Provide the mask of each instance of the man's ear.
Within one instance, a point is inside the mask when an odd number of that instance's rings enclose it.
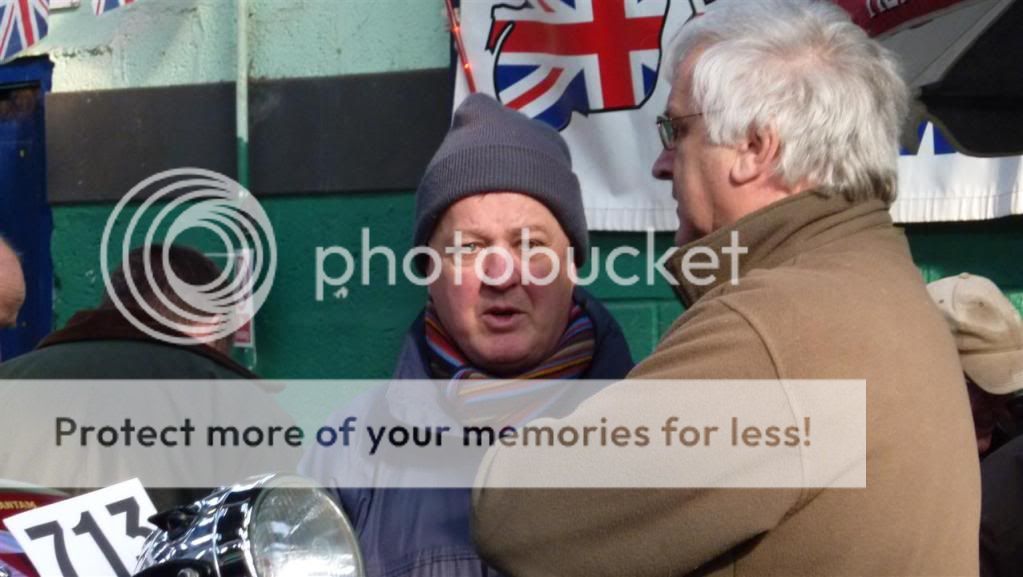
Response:
[[[185,335],[198,340],[207,340],[212,335],[217,332],[226,321],[225,315],[221,314],[217,314],[207,320],[199,321],[190,321],[182,323],[181,330]],[[212,344],[214,341],[208,341]]]
[[[775,169],[780,158],[781,148],[777,132],[773,127],[750,128],[746,137],[737,147],[737,154],[731,170],[730,176],[734,183],[740,185],[749,183],[761,178],[773,176]]]

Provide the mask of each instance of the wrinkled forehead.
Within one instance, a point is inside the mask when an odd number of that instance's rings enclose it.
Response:
[[[692,83],[694,70],[700,58],[707,48],[706,43],[694,47],[683,54],[676,60],[671,79],[671,86],[667,106],[668,111],[679,114],[686,110],[685,106],[692,100]]]
[[[474,195],[457,201],[449,207],[441,218],[434,232],[434,238],[442,237],[448,238],[457,231],[499,236],[518,234],[523,229],[568,237],[552,212],[541,202],[526,194],[506,191],[495,191]]]

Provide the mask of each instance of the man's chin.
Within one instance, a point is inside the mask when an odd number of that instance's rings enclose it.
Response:
[[[508,378],[515,377],[532,369],[538,363],[529,356],[534,351],[526,346],[521,349],[517,347],[514,351],[504,348],[492,354],[488,355],[477,365],[483,370],[496,376]]]

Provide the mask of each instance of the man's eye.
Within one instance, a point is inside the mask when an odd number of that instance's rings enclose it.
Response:
[[[478,252],[481,248],[479,243],[473,242],[469,242],[467,243],[463,243],[455,247],[458,251],[464,254],[472,254]]]

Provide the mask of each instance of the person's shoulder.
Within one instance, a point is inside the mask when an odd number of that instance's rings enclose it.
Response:
[[[864,296],[849,292],[849,280],[845,274],[793,261],[781,265],[750,270],[735,281],[728,280],[708,291],[678,318],[668,330],[652,356],[638,365],[629,377],[650,378],[735,378],[770,379],[779,377],[779,353],[793,351],[803,333],[815,327],[829,330],[835,325],[822,319],[856,312],[851,304]]]
[[[145,370],[142,366],[149,366],[154,378],[199,379],[245,379],[256,380],[258,376],[226,355],[212,350],[205,350],[202,345],[190,346],[179,346],[165,343],[145,341],[101,341],[106,343],[109,351],[131,352],[134,359],[125,364]]]
[[[701,301],[717,302],[741,315],[755,325],[765,328],[802,322],[820,322],[829,317],[847,317],[872,306],[883,303],[878,298],[884,291],[878,287],[888,287],[901,292],[907,287],[914,295],[922,285],[915,268],[906,287],[898,286],[902,283],[869,268],[870,258],[859,262],[840,254],[812,254],[773,267],[750,270],[734,283],[728,281],[707,294]],[[913,278],[919,286],[908,287]]]
[[[14,358],[8,359],[0,363],[0,379],[31,378],[30,371],[31,368],[41,366],[40,364],[47,357],[51,355],[44,350],[34,350]]]
[[[777,369],[764,338],[757,324],[720,298],[706,297],[698,301],[681,315],[668,330],[652,354],[636,366],[629,374],[629,379],[764,379],[777,377]]]
[[[195,349],[155,342],[136,340],[97,339],[54,344],[25,354],[0,364],[0,378],[38,379],[42,378],[113,379],[121,378],[156,379],[254,379],[258,377],[225,356],[220,360],[215,359],[218,355],[206,355]]]
[[[74,378],[104,378],[103,371],[108,371],[118,365],[110,361],[117,361],[127,355],[111,355],[102,341],[84,341],[57,344],[43,348],[36,349],[4,362],[0,365],[0,379],[51,379]]]

